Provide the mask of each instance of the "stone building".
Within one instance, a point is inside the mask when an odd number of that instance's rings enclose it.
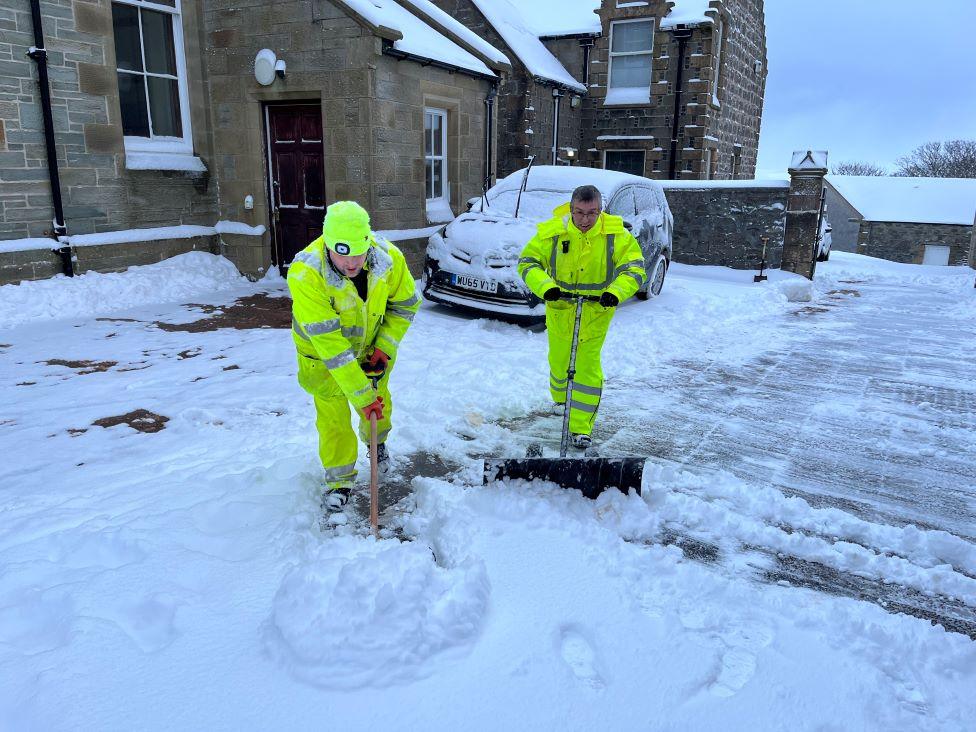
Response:
[[[493,46],[502,50],[512,62],[511,73],[506,74],[498,87],[497,177],[502,177],[526,165],[532,155],[540,165],[568,162],[567,149],[577,152],[580,142],[580,115],[585,86],[575,75],[584,70],[579,41],[556,39],[543,43],[520,12],[507,0],[436,0],[438,5]],[[574,52],[581,58],[575,63],[567,63]]]
[[[762,0],[650,0],[641,3],[604,1],[599,10],[601,33],[590,56],[589,93],[584,105],[583,135],[588,154],[583,158],[593,164],[661,179],[737,179],[754,177],[766,76],[765,28]]]
[[[826,179],[826,207],[832,227],[832,248],[905,263],[956,265],[968,264],[976,217],[976,179],[919,178],[829,175]]]
[[[244,273],[258,275],[272,264],[284,264],[319,231],[325,205],[341,198],[357,198],[370,208],[376,229],[410,229],[448,217],[479,191],[491,171],[490,103],[501,75],[511,67],[507,58],[453,18],[423,0],[290,0],[284,2],[201,0],[0,0],[0,241],[0,281],[50,276],[68,266],[75,271],[118,269],[198,248],[227,254]],[[39,77],[46,71],[51,104],[45,105]],[[42,48],[39,61],[24,57],[31,47]],[[258,81],[259,66],[269,74]],[[61,259],[52,249],[64,245]]]

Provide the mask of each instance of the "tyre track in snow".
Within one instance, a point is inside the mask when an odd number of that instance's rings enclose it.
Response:
[[[945,366],[953,357],[934,347],[929,333],[895,323],[881,329],[879,320],[904,318],[925,320],[913,298],[936,298],[929,308],[939,309],[938,292],[915,293],[869,283],[859,291],[845,289],[766,325],[776,346],[741,367],[724,364],[720,353],[702,361],[666,362],[655,380],[609,383],[595,435],[604,455],[644,454],[679,477],[683,471],[713,473],[713,482],[734,486],[713,496],[695,481],[671,480],[660,489],[685,498],[683,506],[674,506],[665,543],[675,543],[691,557],[741,570],[737,555],[748,556],[745,570],[761,581],[792,584],[874,602],[887,609],[919,616],[976,638],[976,546],[965,527],[973,494],[951,485],[954,478],[963,486],[971,471],[951,453],[976,437],[967,425],[967,394],[950,375],[919,371],[919,364]],[[544,438],[554,427],[554,417],[532,415],[503,424],[528,440]],[[641,423],[619,405],[644,402],[657,418]],[[929,461],[917,459],[911,449],[922,439],[934,442]],[[754,491],[775,491],[772,508],[743,497]],[[699,523],[703,512],[732,533],[725,535]],[[917,409],[905,395],[927,395],[934,404]],[[861,329],[873,327],[882,333],[867,344]],[[860,416],[873,430],[852,429]],[[655,389],[662,382],[677,388]]]

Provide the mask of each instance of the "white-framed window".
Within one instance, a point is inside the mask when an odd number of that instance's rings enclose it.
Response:
[[[611,23],[609,44],[610,50],[609,58],[607,104],[646,104],[650,102],[650,84],[652,76],[652,61],[654,26],[654,19],[639,19],[633,20],[615,21]]]
[[[714,104],[719,105],[719,100],[718,95],[722,64],[723,37],[724,31],[724,23],[720,20],[714,31],[713,50],[713,59],[714,67],[712,83],[712,100]]]
[[[117,71],[121,112],[126,152],[141,152],[187,154],[192,153],[186,68],[182,29],[180,0],[113,0],[112,9]]]
[[[447,178],[447,114],[446,110],[434,108],[425,108],[424,116],[425,122],[425,163],[426,197],[427,201],[444,200],[449,199],[449,186]]]

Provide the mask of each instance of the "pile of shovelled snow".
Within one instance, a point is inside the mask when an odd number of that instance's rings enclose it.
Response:
[[[11,328],[29,321],[91,316],[151,304],[180,301],[187,298],[200,297],[239,286],[247,282],[230,261],[223,257],[201,252],[189,252],[155,264],[133,267],[122,273],[103,273],[91,272],[70,278],[62,275],[47,279],[0,286],[0,328]]]
[[[274,599],[272,616],[266,630],[267,648],[299,678],[323,687],[357,688],[364,685],[383,686],[428,676],[437,666],[430,661],[440,655],[467,650],[479,634],[488,605],[490,587],[483,562],[472,559],[448,570],[437,565],[430,549],[421,542],[369,541],[351,535],[321,544],[285,577]]]

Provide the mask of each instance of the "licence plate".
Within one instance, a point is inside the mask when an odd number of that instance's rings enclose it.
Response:
[[[452,284],[457,286],[488,293],[497,293],[498,286],[497,282],[459,274],[452,274]]]

